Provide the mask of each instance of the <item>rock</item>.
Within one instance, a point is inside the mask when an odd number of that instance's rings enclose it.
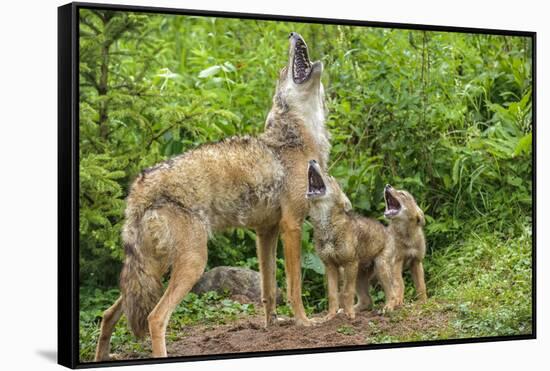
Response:
[[[197,294],[201,294],[210,291],[215,291],[221,294],[227,293],[232,297],[239,298],[238,302],[250,302],[261,303],[261,277],[259,273],[253,270],[245,268],[224,266],[219,266],[205,272],[199,280],[194,286],[191,291]],[[279,289],[277,289],[277,303],[282,303],[282,297]]]

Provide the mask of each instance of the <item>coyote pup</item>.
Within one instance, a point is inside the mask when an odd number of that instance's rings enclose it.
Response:
[[[386,256],[393,261],[393,267],[392,276],[394,280],[396,303],[399,306],[403,304],[404,296],[403,269],[410,268],[412,279],[416,289],[417,297],[420,301],[425,301],[427,298],[423,266],[423,261],[426,249],[425,238],[423,231],[425,223],[424,213],[418,206],[413,196],[405,190],[397,190],[386,184],[384,192],[386,207],[384,215],[390,222],[386,230],[393,243],[387,244],[380,256]],[[359,273],[357,294],[359,299],[357,309],[363,309],[372,306],[372,301],[369,294],[369,286],[373,276],[378,275],[376,263],[373,267]]]
[[[343,192],[334,178],[323,173],[321,169],[315,160],[310,160],[308,170],[308,189],[306,196],[310,202],[309,216],[314,228],[314,237],[317,253],[325,264],[327,276],[329,309],[325,321],[334,318],[341,304],[348,318],[355,318],[355,311],[353,305],[356,289],[356,282],[358,271],[366,271],[366,267],[376,264],[378,276],[386,295],[386,307],[389,311],[397,305],[391,273],[393,260],[391,255],[379,255],[386,247],[392,249],[392,240],[388,234],[386,228],[378,221],[353,213],[351,203]],[[343,287],[340,294],[338,289],[339,275],[343,275]]]

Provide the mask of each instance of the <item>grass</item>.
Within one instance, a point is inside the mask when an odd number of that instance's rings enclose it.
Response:
[[[526,222],[518,236],[511,237],[498,233],[469,233],[463,242],[437,249],[424,260],[429,298],[426,303],[414,302],[414,290],[407,274],[406,304],[403,308],[385,315],[383,320],[369,322],[369,328],[359,332],[352,326],[342,325],[335,332],[345,335],[365,334],[365,341],[369,343],[387,343],[527,334],[532,332],[531,264],[532,250],[530,225]],[[255,315],[257,310],[250,304],[241,304],[213,292],[198,296],[190,293],[177,308],[171,318],[167,334],[167,341],[175,341],[186,336],[186,327],[201,324],[214,326],[230,322],[244,315]],[[103,311],[111,305],[118,296],[117,289],[105,292],[83,288],[81,292],[80,333],[80,348],[81,360],[86,361],[92,360],[99,331],[99,324]],[[131,334],[123,316],[112,337],[112,353],[148,354],[150,347],[148,341],[139,341]],[[377,309],[381,308],[384,298],[378,291],[374,293]],[[279,314],[290,315],[291,311],[287,304],[277,307]]]
[[[337,329],[337,333],[339,333],[345,335],[354,335],[355,333],[355,329],[349,326],[342,326]]]
[[[185,327],[202,324],[215,326],[236,320],[239,316],[256,314],[256,310],[253,304],[244,304],[228,299],[226,295],[220,295],[215,292],[208,292],[201,295],[190,293],[177,307],[170,319],[166,337],[168,341],[175,341],[185,336]],[[99,326],[103,311],[109,307],[115,301],[119,294],[118,290],[110,290],[103,292],[97,290],[81,289],[80,326],[80,353],[81,361],[92,361],[95,353],[95,348],[99,332]],[[123,316],[114,331],[111,342],[111,353],[123,353],[148,354],[150,350],[149,339],[139,340],[134,337],[128,327],[125,317]]]
[[[434,255],[429,270],[430,278],[427,285],[433,287],[433,294],[455,304],[453,309],[458,314],[453,326],[460,337],[479,336],[496,336],[531,333],[532,305],[532,243],[530,226],[525,226],[519,237],[508,237],[501,235],[478,235],[474,233],[458,248],[448,248]]]
[[[508,238],[504,235],[471,233],[463,243],[442,249],[427,257],[425,264],[429,300],[423,304],[413,303],[414,291],[409,281],[407,286],[406,305],[401,309],[389,314],[392,329],[378,328],[376,324],[372,324],[370,343],[404,342],[423,340],[483,337],[532,334],[532,271],[531,267],[532,245],[530,226],[525,225],[521,234],[517,237]],[[425,322],[414,326],[417,321]]]

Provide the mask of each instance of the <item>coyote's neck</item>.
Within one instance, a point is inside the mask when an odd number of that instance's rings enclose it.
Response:
[[[334,230],[333,226],[331,222],[331,208],[323,203],[319,204],[310,208],[309,213],[310,220],[314,228],[314,239],[319,243],[320,247],[329,242],[333,242],[334,238]]]
[[[309,98],[296,106],[297,115],[304,121],[305,136],[310,137],[319,154],[319,159],[321,167],[325,169],[328,162],[328,157],[330,150],[329,134],[325,126],[325,112],[323,100],[323,93],[319,92],[320,95],[312,94]]]
[[[309,213],[309,218],[314,230],[314,236],[315,240],[321,242],[334,241],[336,240],[336,236],[341,234],[350,227],[350,226],[353,221],[351,217],[337,206],[333,204],[332,205],[326,202],[320,201],[310,206]]]
[[[330,150],[329,134],[325,126],[325,120],[324,113],[320,112],[315,112],[304,120],[305,128],[308,132],[316,146],[318,150],[320,158],[319,159],[321,168],[326,169],[328,162],[328,158]]]
[[[323,110],[304,111],[303,109],[298,112],[279,112],[273,109],[269,114],[266,123],[265,131],[259,137],[269,145],[277,148],[281,148],[309,146],[314,151],[318,154],[318,160],[322,168],[326,170],[330,148],[329,135],[325,127],[325,120]]]
[[[315,231],[319,230],[324,232],[329,229],[325,227],[331,224],[331,215],[332,211],[330,206],[323,202],[320,202],[314,206],[310,207],[309,213],[310,219],[314,227]]]
[[[401,223],[391,222],[389,226],[395,238],[397,244],[402,248],[406,248],[410,245],[416,245],[416,240],[422,237],[422,228],[417,225],[410,225]]]

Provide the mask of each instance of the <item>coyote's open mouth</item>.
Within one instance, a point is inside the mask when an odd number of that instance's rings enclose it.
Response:
[[[386,209],[384,213],[385,217],[392,217],[396,215],[400,212],[401,209],[401,205],[398,199],[392,195],[392,191],[393,189],[390,185],[386,185],[384,193],[384,196],[386,205]]]
[[[293,77],[293,81],[297,84],[301,84],[308,80],[311,74],[312,70],[312,64],[310,60],[309,61],[308,49],[306,44],[300,35],[294,33],[291,37],[295,38],[294,49],[294,56],[292,64]]]
[[[325,195],[326,191],[326,186],[322,178],[322,177],[317,169],[318,167],[317,163],[309,163],[308,170],[308,189],[306,195],[307,198],[319,197]]]

